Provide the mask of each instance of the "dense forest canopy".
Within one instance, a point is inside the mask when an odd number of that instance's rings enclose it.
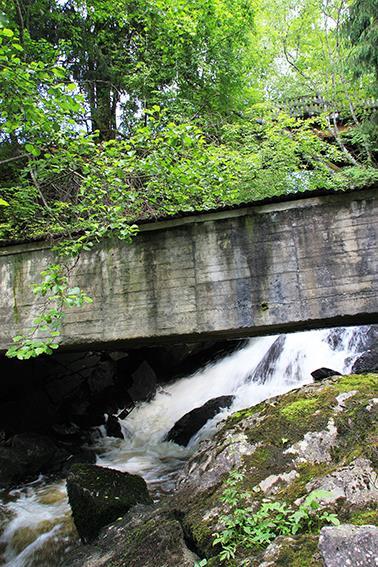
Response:
[[[2,196],[0,238],[28,238],[42,234],[65,234],[84,230],[91,236],[103,236],[109,231],[125,237],[131,220],[251,200],[295,190],[344,187],[368,183],[375,178],[377,127],[374,116],[378,72],[376,0],[305,0],[299,3],[289,0],[143,0],[1,0],[0,89],[1,134],[0,177]]]
[[[367,186],[377,181],[378,0],[183,0],[0,0],[0,240],[55,238],[59,255],[76,255],[107,235],[128,240],[137,232],[136,220],[247,202],[266,197],[316,189],[333,190]],[[59,302],[66,301],[68,279],[56,268],[46,278],[61,287]],[[87,301],[85,296],[72,294],[71,303]],[[37,290],[47,295],[48,287]]]

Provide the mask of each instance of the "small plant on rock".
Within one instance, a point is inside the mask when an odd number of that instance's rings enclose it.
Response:
[[[233,471],[227,481],[221,500],[230,508],[230,513],[220,516],[220,521],[224,526],[222,530],[213,534],[214,538],[213,545],[221,545],[220,560],[227,561],[234,558],[239,548],[258,550],[267,546],[277,537],[281,535],[286,536],[315,531],[324,525],[329,524],[339,525],[339,520],[335,514],[320,509],[319,500],[329,498],[330,492],[322,490],[315,490],[307,496],[303,503],[294,508],[286,503],[277,501],[263,502],[257,510],[247,503],[251,496],[249,492],[240,493],[239,487],[244,475],[238,471]]]

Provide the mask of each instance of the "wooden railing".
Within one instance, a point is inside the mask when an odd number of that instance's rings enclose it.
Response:
[[[335,115],[339,119],[346,119],[350,117],[352,113],[348,104],[335,107],[335,105],[320,95],[307,95],[295,98],[288,99],[280,105],[280,109],[289,113],[291,116],[301,118],[307,118],[317,116],[325,112],[331,115]],[[355,106],[356,113],[360,114],[361,112],[365,113],[372,114],[378,110],[378,99],[371,98],[361,102]]]

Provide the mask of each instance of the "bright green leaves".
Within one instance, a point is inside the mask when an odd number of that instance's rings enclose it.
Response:
[[[64,318],[64,308],[80,307],[86,303],[92,303],[92,299],[78,287],[70,287],[68,281],[69,269],[58,264],[53,264],[40,273],[43,279],[40,284],[33,285],[33,293],[43,299],[43,305],[38,316],[33,321],[33,325],[28,334],[15,336],[6,354],[8,357],[23,360],[39,356],[43,354],[52,354],[59,346],[59,339]]]
[[[323,490],[315,490],[307,496],[303,503],[294,508],[286,503],[277,501],[263,501],[257,510],[250,502],[253,501],[253,496],[248,492],[240,492],[240,483],[244,480],[244,475],[237,471],[233,471],[230,475],[221,499],[224,504],[229,508],[228,514],[220,516],[219,520],[223,527],[221,531],[214,533],[213,545],[220,545],[221,549],[219,556],[220,560],[227,562],[234,558],[240,549],[260,549],[267,546],[278,536],[288,536],[306,532],[317,531],[321,527],[328,524],[339,525],[340,522],[335,514],[329,512],[320,506],[320,501],[325,501],[331,497],[331,493]]]
[[[12,141],[16,136],[25,146],[26,151],[33,157],[38,157],[41,151],[41,147],[52,142],[56,143],[56,138],[59,133],[70,130],[68,119],[77,115],[81,109],[81,102],[80,98],[73,99],[70,94],[77,85],[67,84],[61,81],[66,77],[66,72],[60,67],[55,65],[58,54],[48,48],[44,42],[40,42],[39,47],[41,52],[39,60],[30,60],[30,56],[25,50],[15,33],[9,29],[0,27],[0,80],[1,84],[0,99],[0,114],[2,118],[2,132]],[[25,41],[31,42],[26,33]]]

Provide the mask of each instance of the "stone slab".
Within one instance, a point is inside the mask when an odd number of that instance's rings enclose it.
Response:
[[[377,216],[378,210],[378,192],[366,190],[300,199],[295,201],[253,206],[143,225],[132,245],[109,239],[90,252],[83,253],[72,273],[72,285],[78,285],[94,298],[93,304],[67,311],[62,337],[63,346],[73,349],[86,345],[110,349],[122,344],[188,340],[212,336],[240,337],[319,327],[377,322],[378,308]],[[38,242],[0,248],[0,350],[6,350],[14,335],[23,333],[30,328],[43,303],[32,294],[31,285],[39,280],[39,274],[54,258],[47,243]]]

